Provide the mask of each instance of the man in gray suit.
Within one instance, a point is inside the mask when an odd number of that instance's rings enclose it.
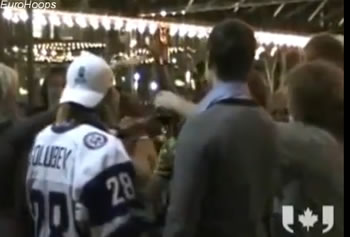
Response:
[[[259,237],[266,236],[267,230],[264,219],[267,210],[270,210],[277,176],[276,161],[276,132],[275,125],[269,115],[261,108],[257,106],[250,95],[247,83],[247,76],[251,69],[254,59],[256,44],[254,32],[249,25],[237,20],[227,20],[215,27],[209,39],[209,68],[214,78],[214,87],[199,105],[197,114],[187,121],[179,137],[176,151],[175,168],[172,181],[171,198],[164,235],[166,237]]]

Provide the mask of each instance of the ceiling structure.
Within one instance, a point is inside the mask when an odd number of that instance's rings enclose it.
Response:
[[[223,19],[230,17],[238,17],[259,28],[279,31],[300,32],[311,33],[323,31],[330,31],[336,33],[344,33],[344,0],[173,0],[169,1],[161,0],[61,0],[63,6],[76,4],[88,6],[92,9],[97,10],[105,10],[131,16],[139,16],[147,18],[168,18],[175,21],[197,22],[203,24],[214,24]]]
[[[344,0],[35,0],[46,2],[50,1],[58,3],[61,9],[72,11],[76,11],[99,12],[103,14],[107,12],[113,15],[119,15],[176,21],[180,22],[204,24],[212,25],[226,18],[232,18],[237,17],[246,21],[256,27],[263,30],[299,33],[313,33],[325,31],[329,31],[333,33],[344,33]],[[23,0],[7,0],[10,1],[25,1]]]

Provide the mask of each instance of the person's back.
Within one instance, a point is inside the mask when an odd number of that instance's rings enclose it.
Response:
[[[29,157],[26,187],[27,187],[28,204],[35,224],[35,237],[64,236],[74,237],[89,236],[103,237],[120,236],[138,236],[139,229],[132,227],[139,224],[139,219],[130,213],[136,202],[133,180],[134,172],[132,164],[121,142],[116,138],[108,134],[104,125],[100,120],[97,108],[109,100],[113,89],[113,72],[105,61],[101,58],[89,53],[84,53],[73,61],[67,72],[67,83],[61,97],[55,123],[44,130],[38,135]]]
[[[296,213],[303,214],[308,207],[317,215],[322,216],[322,212],[323,206],[334,206],[335,214],[334,220],[336,225],[325,236],[333,237],[344,236],[344,154],[341,145],[330,134],[323,130],[312,126],[299,123],[293,123],[289,124],[280,124],[278,129],[279,139],[278,139],[281,162],[284,172],[283,180],[286,193],[285,194],[282,205],[293,205]],[[325,228],[322,224],[321,218],[312,230],[308,233],[299,224],[292,227],[300,236],[321,236],[322,232]]]
[[[0,201],[0,231],[4,228],[3,224],[6,218],[7,221],[16,222],[13,226],[13,230],[8,232],[20,231],[25,236],[27,235],[31,225],[28,211],[25,205],[25,192],[24,188],[25,180],[25,175],[27,163],[27,157],[33,144],[35,137],[39,131],[49,124],[54,119],[54,112],[49,111],[27,118],[9,122],[0,131],[0,186],[1,190]]]
[[[275,126],[270,116],[263,109],[258,107],[249,91],[248,76],[252,69],[257,44],[253,28],[240,20],[227,20],[214,27],[208,41],[208,75],[212,75],[213,87],[200,103],[196,110],[198,115],[188,121],[180,134],[176,147],[175,166],[172,181],[170,204],[164,237],[265,237],[267,233],[267,222],[264,226],[264,217],[268,217],[268,210],[272,210],[272,200],[278,171],[275,157],[276,153],[276,141]]]
[[[203,210],[200,221],[201,231],[195,236],[217,236],[224,237],[235,236],[250,237],[265,236],[266,231],[263,221],[273,195],[274,181],[276,177],[275,154],[275,139],[274,126],[270,117],[261,109],[257,107],[249,108],[242,106],[217,105],[199,116],[203,135],[205,134],[208,141],[203,159],[207,159],[213,172],[209,176],[208,194],[203,201]],[[213,127],[208,125],[217,124]],[[205,130],[210,127],[210,131]],[[226,226],[231,226],[230,230]]]
[[[120,141],[106,133],[89,125],[81,125],[75,128],[50,126],[38,135],[29,159],[29,166],[27,178],[27,189],[32,213],[35,218],[36,230],[36,237],[43,237],[53,235],[80,236],[79,234],[84,228],[78,228],[75,222],[89,222],[89,233],[94,233],[103,236],[101,232],[103,226],[113,220],[109,218],[114,217],[116,209],[122,209],[127,201],[134,198],[133,184],[130,175],[134,169]],[[119,218],[122,223],[128,213],[120,212]],[[119,186],[124,189],[123,193],[119,193]],[[100,213],[99,209],[107,212]],[[90,213],[89,217],[83,214]]]
[[[44,112],[31,117],[24,118],[20,118],[18,111],[18,106],[16,103],[16,96],[18,88],[18,77],[16,72],[12,69],[0,63],[0,233],[8,233],[8,236],[19,236],[20,232],[25,236],[29,235],[27,228],[30,225],[28,221],[27,211],[24,206],[25,200],[24,190],[25,176],[26,157],[29,152],[37,133],[53,121],[54,116],[54,112]]]
[[[210,237],[214,236],[223,237],[255,237],[266,236],[267,229],[263,219],[269,215],[266,211],[270,210],[270,205],[273,197],[277,172],[276,153],[276,141],[275,126],[269,115],[257,106],[252,106],[224,104],[217,104],[189,121],[185,126],[177,145],[176,157],[186,157],[188,153],[195,153],[200,159],[195,173],[200,176],[197,188],[206,193],[192,191],[194,196],[198,195],[197,204],[201,209],[199,217],[192,213],[181,213],[188,218],[199,218],[195,229],[187,230],[197,237]],[[167,233],[176,233],[176,225],[168,227]],[[176,216],[177,210],[171,206],[169,212],[172,212],[172,216]],[[172,223],[183,223],[181,219],[170,219]],[[184,179],[175,182],[191,183],[195,181]],[[182,174],[185,178],[184,171],[178,170],[178,175]],[[179,166],[175,159],[175,170]],[[193,165],[192,161],[188,161],[189,165]],[[180,149],[186,145],[186,150]]]

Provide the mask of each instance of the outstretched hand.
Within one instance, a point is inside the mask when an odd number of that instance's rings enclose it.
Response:
[[[157,108],[162,108],[174,111],[177,111],[177,109],[179,105],[183,99],[179,96],[172,92],[168,91],[162,91],[158,93],[155,99],[154,104]]]
[[[159,108],[163,108],[174,112],[181,116],[188,117],[194,115],[196,110],[196,104],[192,103],[191,101],[187,101],[183,98],[180,96],[175,94],[175,93],[168,91],[161,91],[156,97],[154,103],[155,107]]]

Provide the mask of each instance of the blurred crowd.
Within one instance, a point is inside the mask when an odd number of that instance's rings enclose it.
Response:
[[[201,73],[205,83],[198,99],[191,101],[181,95],[171,86],[172,76],[163,72],[164,85],[151,104],[146,106],[133,94],[129,94],[112,85],[113,72],[103,59],[91,54],[83,54],[66,69],[53,71],[40,94],[45,100],[44,107],[25,109],[17,104],[18,79],[16,71],[0,63],[0,235],[6,237],[18,236],[29,237],[73,237],[77,236],[106,237],[112,236],[123,237],[272,237],[305,236],[321,237],[325,227],[322,217],[323,206],[334,206],[334,227],[323,236],[344,237],[344,45],[330,34],[319,34],[312,38],[303,51],[296,56],[290,55],[291,60],[279,76],[284,79],[277,92],[272,93],[267,82],[265,72],[255,61],[257,44],[252,27],[239,20],[226,20],[215,27],[208,40],[208,57]],[[296,218],[310,208],[320,218],[310,232]],[[62,200],[56,195],[57,206],[50,204],[51,191],[62,192],[68,205],[59,205]],[[294,206],[295,217],[288,219],[287,228],[283,214],[283,206]],[[40,164],[40,156],[46,148],[61,150]],[[67,154],[65,166],[55,169],[49,165],[63,158],[62,154]],[[42,202],[37,202],[38,189],[42,195]]]

